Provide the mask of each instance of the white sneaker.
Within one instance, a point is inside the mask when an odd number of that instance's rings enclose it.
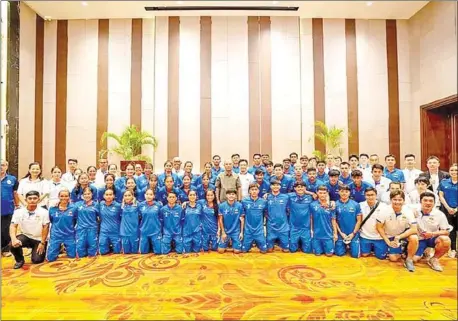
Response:
[[[456,258],[456,251],[455,250],[451,250],[448,254],[449,257],[452,258]]]
[[[427,264],[434,270],[440,272],[444,271],[443,270],[442,266],[439,263],[438,259],[434,257],[428,260],[427,259]]]

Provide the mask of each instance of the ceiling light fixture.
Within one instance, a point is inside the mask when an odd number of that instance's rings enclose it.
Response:
[[[183,1],[177,1],[176,3],[180,5],[183,4]]]
[[[276,5],[277,3],[278,5],[278,1],[272,1],[272,4]]]
[[[372,6],[373,3],[371,2],[367,2],[366,5],[368,6]]]
[[[47,21],[51,21],[52,19],[52,17],[50,16],[44,16],[44,20]]]
[[[88,6],[88,3],[84,1],[84,2],[81,3],[83,7],[84,6]]]

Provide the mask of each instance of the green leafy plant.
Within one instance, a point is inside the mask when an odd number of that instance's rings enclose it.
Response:
[[[121,156],[125,160],[139,160],[148,162],[152,162],[150,156],[142,155],[142,146],[148,145],[153,146],[154,150],[156,150],[158,143],[157,139],[149,133],[145,131],[140,130],[134,125],[125,128],[123,132],[119,135],[110,132],[106,132],[102,135],[101,140],[102,145],[107,139],[111,138],[117,142],[117,146],[106,150],[102,150],[100,156],[103,157],[109,152],[113,152]]]
[[[342,139],[345,133],[345,130],[334,125],[328,127],[323,121],[316,121],[315,124],[316,131],[313,137],[317,139],[325,146],[325,153],[316,149],[312,154],[319,160],[324,160],[327,154],[338,155],[342,156],[343,150],[341,147],[342,143]]]

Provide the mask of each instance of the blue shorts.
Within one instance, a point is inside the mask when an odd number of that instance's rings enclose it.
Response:
[[[359,234],[357,233],[353,238],[351,242],[348,245],[349,245],[351,257],[355,258],[359,258],[360,254],[360,245]],[[347,251],[347,244],[344,243],[342,237],[339,235],[335,245],[335,253],[337,256],[341,256],[345,255]]]
[[[374,240],[368,239],[361,237],[360,240],[360,245],[361,253],[364,254],[369,254],[373,251],[376,257],[381,260],[386,259],[386,257],[388,250],[388,246],[384,240],[383,239],[379,240]]]
[[[400,246],[396,248],[394,248],[390,246],[388,246],[388,251],[387,251],[388,253],[386,254],[391,255],[398,255],[402,254],[402,246]],[[394,240],[394,237],[390,237],[389,240],[392,241]]]
[[[311,233],[310,229],[299,229],[291,228],[290,233],[290,251],[292,252],[296,252],[299,248],[299,244],[301,249],[304,253],[312,253],[312,242]]]
[[[226,241],[223,241],[222,238],[220,240],[218,244],[218,248],[225,249],[228,247],[229,241],[232,241],[232,247],[234,250],[241,251],[242,247],[242,244],[239,238],[240,236],[240,232],[234,232],[236,233],[227,234]]]
[[[253,241],[255,242],[260,252],[264,253],[268,250],[267,249],[266,239],[263,232],[254,234],[250,233],[245,233],[244,235],[242,249],[243,252],[247,252],[251,249]]]
[[[417,251],[415,255],[418,256],[422,256],[426,248],[435,248],[436,244],[435,245],[436,239],[439,237],[433,237],[433,238],[421,240],[419,242],[419,246]]]
[[[267,235],[266,239],[267,243],[267,247],[269,250],[274,248],[274,244],[277,239],[279,242],[280,247],[284,250],[289,250],[289,231],[283,232],[276,232],[269,230],[267,230]]]
[[[328,255],[334,253],[334,243],[333,239],[315,239],[315,237],[312,241],[312,245],[313,253],[317,255],[320,255],[324,253]]]

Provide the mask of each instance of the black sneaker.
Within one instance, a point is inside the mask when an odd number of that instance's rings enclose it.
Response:
[[[16,262],[14,266],[14,269],[19,269],[23,267],[21,266],[23,266],[25,262],[23,261],[19,261],[21,262]]]

